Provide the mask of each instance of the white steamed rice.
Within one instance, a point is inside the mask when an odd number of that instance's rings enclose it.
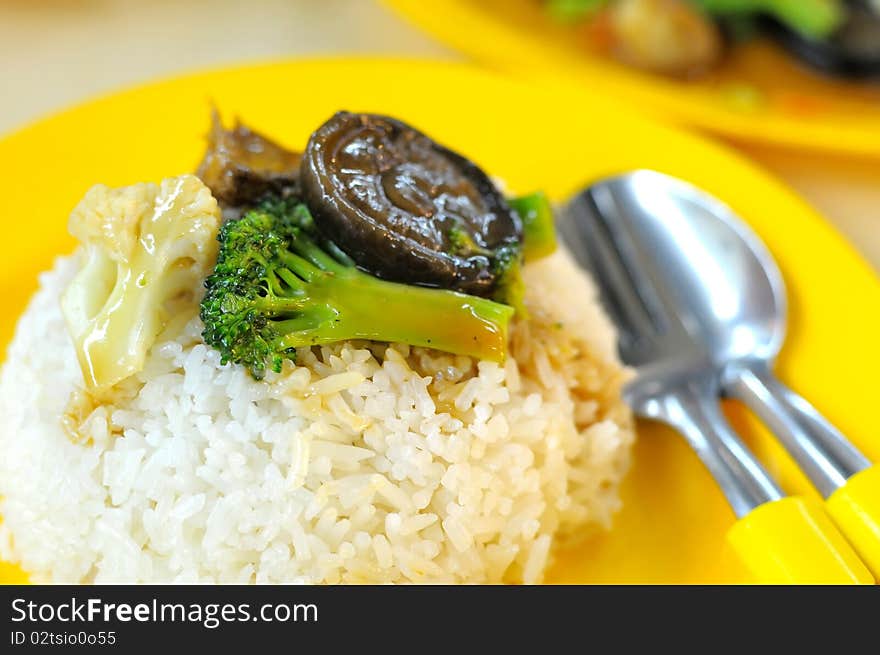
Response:
[[[187,316],[152,348],[146,367],[112,405],[98,407],[85,421],[77,444],[60,424],[71,393],[81,387],[82,380],[59,307],[59,295],[77,268],[74,258],[60,258],[21,318],[0,381],[0,559],[19,563],[35,581],[62,582],[540,582],[556,542],[593,526],[607,526],[618,504],[617,486],[626,469],[633,436],[630,416],[618,395],[626,374],[613,356],[613,331],[598,307],[592,285],[563,252],[525,268],[531,319],[512,326],[511,357],[504,366],[407,346],[356,342],[298,351],[298,363],[258,383],[238,366],[220,366],[218,354],[201,342],[199,318]]]

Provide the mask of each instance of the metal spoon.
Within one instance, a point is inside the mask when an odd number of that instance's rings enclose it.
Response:
[[[638,376],[624,393],[636,413],[664,421],[682,431],[721,485],[738,516],[746,520],[756,508],[782,498],[778,487],[724,421],[716,402],[724,389],[742,397],[759,412],[821,489],[837,488],[851,476],[869,465],[866,459],[804,401],[773,378],[769,368],[784,339],[785,296],[781,276],[761,243],[723,204],[684,182],[650,171],[638,171],[592,185],[572,201],[560,219],[559,230],[577,260],[595,275],[605,305],[618,328],[620,354],[625,363],[637,367]]]

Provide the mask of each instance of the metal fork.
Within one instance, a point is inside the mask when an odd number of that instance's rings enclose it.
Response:
[[[578,262],[592,272],[600,290],[603,304],[617,328],[619,353],[624,363],[637,368],[637,378],[624,389],[624,399],[637,415],[668,423],[680,431],[715,478],[737,517],[743,517],[761,504],[782,498],[784,494],[764,468],[736,435],[722,415],[718,402],[720,379],[675,312],[672,303],[652,281],[651,259],[640,255],[640,245],[623,232],[621,223],[611,222],[596,204],[611,201],[609,188],[599,185],[583,192],[568,205],[558,226],[561,237]]]
[[[716,480],[738,520],[729,534],[731,543],[762,582],[873,582],[873,578],[818,505],[786,495],[728,424],[719,405],[721,372],[705,353],[705,349],[695,340],[684,316],[677,312],[675,296],[667,286],[656,282],[665,278],[657,258],[647,254],[652,244],[641,241],[627,229],[627,221],[609,219],[623,209],[617,205],[615,179],[596,184],[580,193],[559,213],[557,228],[564,243],[580,265],[591,272],[600,290],[601,301],[616,326],[619,338],[618,349],[623,362],[636,369],[636,378],[624,388],[624,399],[637,415],[665,423],[680,431]]]

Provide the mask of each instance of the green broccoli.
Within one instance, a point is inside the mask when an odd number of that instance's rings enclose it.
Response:
[[[221,227],[218,237],[220,248],[214,271],[205,282],[207,290],[201,304],[204,342],[220,351],[222,363],[235,362],[247,367],[255,379],[262,379],[267,368],[280,373],[284,359],[295,361],[295,348],[354,339],[400,342],[498,361],[504,358],[507,342],[507,325],[515,310],[507,305],[453,291],[412,286],[378,279],[356,268],[343,252],[317,235],[307,206],[295,199],[267,201]]]
[[[523,227],[523,234],[522,253],[524,261],[529,262],[540,259],[553,253],[557,247],[553,208],[548,198],[544,193],[539,191],[526,196],[508,199],[509,206],[520,216]]]
[[[497,301],[513,307],[520,317],[528,317],[524,302],[525,288],[522,276],[522,267],[524,263],[540,259],[553,253],[557,247],[553,211],[549,200],[543,192],[536,192],[526,196],[506,199],[509,205],[519,216],[523,227],[523,238],[521,244],[503,246],[495,253],[476,244],[467,231],[456,226],[448,229],[447,236],[451,244],[451,253],[458,255],[472,255],[476,254],[493,257],[493,272],[499,280],[491,297]]]

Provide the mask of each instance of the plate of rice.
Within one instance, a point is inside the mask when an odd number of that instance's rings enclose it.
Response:
[[[738,582],[748,580],[723,543],[733,516],[711,479],[677,435],[654,425],[635,425],[619,394],[630,373],[617,360],[614,331],[599,305],[593,283],[553,238],[552,206],[595,178],[633,168],[652,168],[688,179],[730,202],[770,247],[788,277],[793,327],[779,366],[782,377],[796,383],[872,458],[880,455],[877,420],[869,410],[880,353],[871,335],[880,316],[880,284],[870,269],[823,220],[772,178],[716,145],[645,120],[577,89],[514,81],[462,65],[386,60],[276,62],[201,73],[130,89],[49,117],[0,140],[7,236],[2,245],[3,339],[9,344],[0,379],[0,571],[3,581],[86,583],[435,583]],[[811,494],[806,482],[750,416],[731,406],[729,417],[788,489]]]

